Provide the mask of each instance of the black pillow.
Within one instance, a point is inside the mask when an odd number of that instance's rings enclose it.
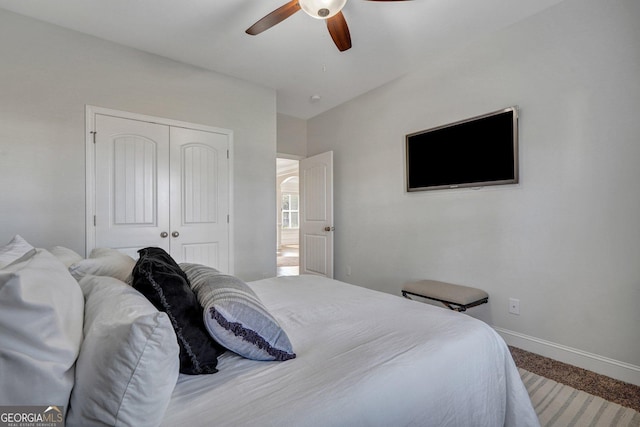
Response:
[[[161,248],[149,247],[138,251],[140,257],[133,268],[132,277],[132,286],[143,294],[159,310],[168,314],[175,331],[180,349],[180,372],[187,374],[207,374],[217,372],[217,357],[225,351],[223,347],[213,340],[206,330],[203,320],[203,310],[190,286],[187,277],[170,255]]]

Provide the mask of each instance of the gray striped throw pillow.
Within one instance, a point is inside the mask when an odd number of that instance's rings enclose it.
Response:
[[[183,263],[179,266],[186,273],[192,288],[204,310],[204,323],[210,335],[220,344],[232,351],[248,359],[268,361],[282,361],[291,359],[295,357],[289,338],[273,316],[269,312],[252,289],[245,283],[236,277],[224,274],[213,268],[198,264]]]

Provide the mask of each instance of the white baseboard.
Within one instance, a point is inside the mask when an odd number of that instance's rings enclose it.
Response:
[[[494,326],[494,328],[503,338],[508,345],[512,346],[585,369],[613,378],[629,383],[640,386],[640,366],[630,364],[555,343]]]

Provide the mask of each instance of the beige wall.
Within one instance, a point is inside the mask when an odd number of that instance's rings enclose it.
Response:
[[[229,129],[234,131],[235,272],[246,280],[275,275],[275,189],[276,125],[275,92],[249,83],[138,51],[0,10],[0,242],[7,242],[16,232],[37,246],[64,245],[83,254],[85,245],[85,104]]]
[[[277,114],[277,153],[287,155],[293,158],[303,158],[307,156],[307,121],[286,115],[282,114]]]
[[[567,0],[553,8],[491,36],[469,42],[468,46],[429,57],[422,67],[400,79],[308,121],[308,155],[334,150],[335,194],[335,270],[338,279],[398,295],[404,282],[428,278],[484,288],[490,295],[489,304],[469,311],[532,349],[579,358],[580,363],[615,369],[631,382],[640,383],[640,310],[636,309],[640,296],[640,169],[637,164],[640,157],[640,83],[640,3],[635,0]],[[513,105],[520,106],[520,185],[410,193],[404,191],[404,135]],[[520,316],[507,313],[509,297],[520,299]]]

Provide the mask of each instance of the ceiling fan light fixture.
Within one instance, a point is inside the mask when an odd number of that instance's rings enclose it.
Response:
[[[312,17],[318,19],[327,19],[332,17],[339,13],[346,4],[347,0],[299,0],[299,4],[303,11]]]

